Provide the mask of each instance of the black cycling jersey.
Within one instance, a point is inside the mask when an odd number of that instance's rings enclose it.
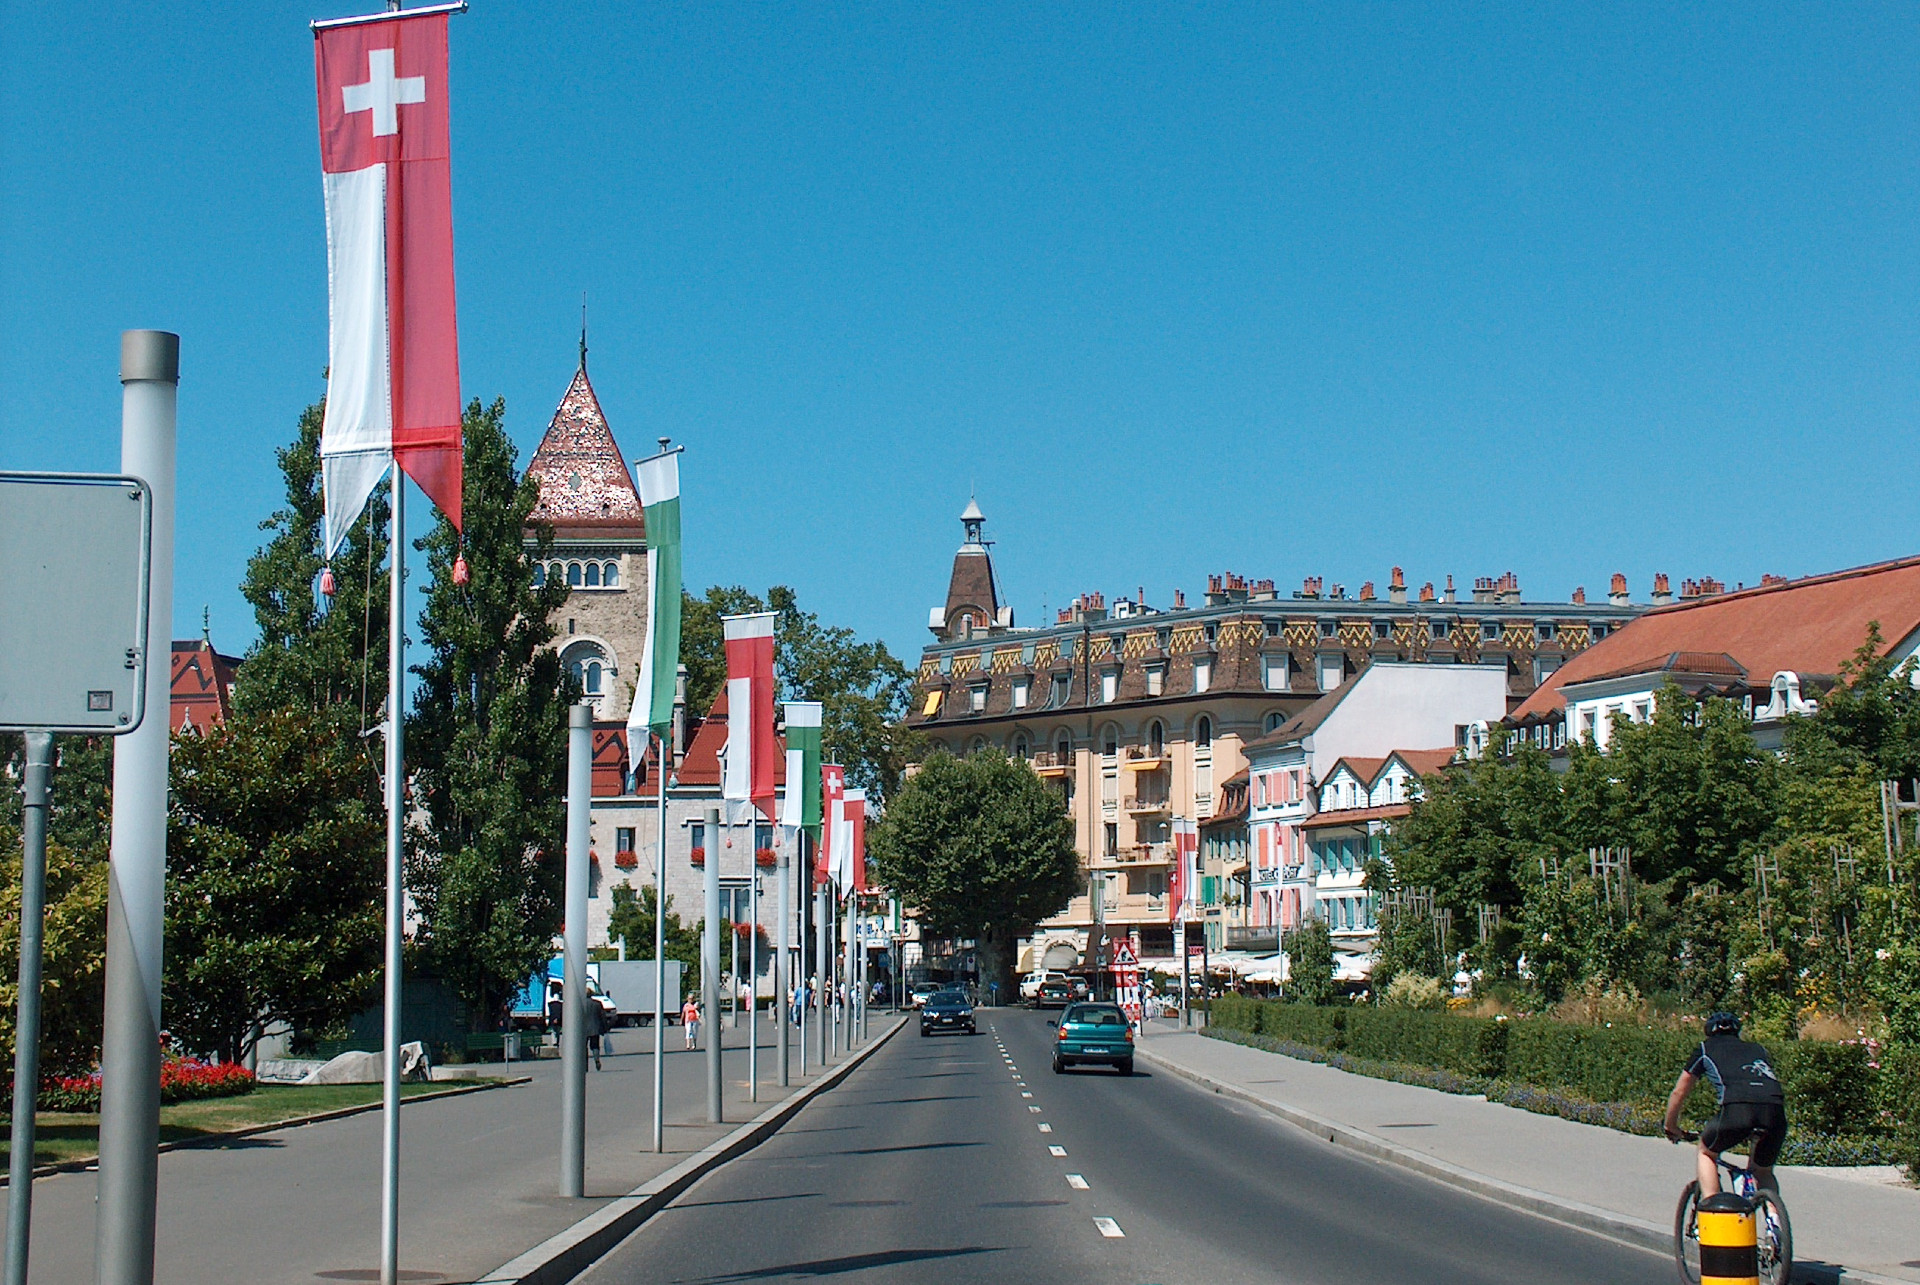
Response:
[[[1724,1035],[1709,1037],[1699,1046],[1685,1069],[1688,1074],[1708,1079],[1712,1083],[1720,1104],[1784,1104],[1784,1093],[1768,1053],[1761,1045]]]

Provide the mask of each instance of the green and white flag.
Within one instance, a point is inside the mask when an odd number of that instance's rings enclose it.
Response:
[[[681,526],[677,460],[678,449],[640,461],[636,466],[646,530],[648,586],[647,633],[628,721],[629,757],[638,766],[648,730],[663,737],[672,723],[680,646],[682,601]]]
[[[822,704],[818,702],[788,702],[784,705],[786,742],[784,802],[781,825],[794,829],[807,828],[818,839],[821,821]]]

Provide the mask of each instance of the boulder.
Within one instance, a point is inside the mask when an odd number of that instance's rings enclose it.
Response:
[[[345,1084],[378,1083],[384,1078],[384,1053],[347,1050],[312,1071],[298,1082],[305,1084]],[[402,1045],[400,1051],[400,1069],[402,1080],[426,1081],[432,1077],[430,1061],[423,1042],[416,1041]]]

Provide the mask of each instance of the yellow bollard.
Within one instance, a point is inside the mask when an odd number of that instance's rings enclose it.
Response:
[[[1731,1193],[1720,1193],[1701,1201],[1697,1213],[1701,1285],[1758,1285],[1755,1211],[1752,1202]]]

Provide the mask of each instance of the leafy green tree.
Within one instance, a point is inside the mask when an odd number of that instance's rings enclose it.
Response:
[[[376,998],[383,922],[384,808],[378,781],[361,746],[336,734],[324,710],[270,709],[241,714],[201,735],[179,737],[174,744],[169,832],[165,998],[169,1026],[193,1047],[241,1059],[264,1027],[282,1019],[299,1031],[343,1023]]]
[[[1015,943],[1042,920],[1059,912],[1084,885],[1070,820],[1060,795],[1041,781],[1026,764],[991,749],[962,758],[937,753],[900,787],[882,820],[869,830],[869,852],[876,882],[898,894],[929,932],[977,941],[983,982],[999,982],[1002,994],[1012,994]]]
[[[46,907],[43,935],[43,972],[41,1024],[41,1068],[46,1075],[84,1072],[96,1059],[103,1019],[105,940],[108,870],[104,855],[75,849],[50,834],[47,850]],[[11,1075],[18,996],[16,961],[19,957],[22,836],[16,827],[0,821],[0,959],[8,962],[0,971],[0,1056]]]
[[[433,577],[419,629],[428,659],[414,670],[420,680],[407,738],[413,800],[425,812],[410,853],[409,883],[420,923],[415,950],[468,1006],[477,1027],[490,1024],[502,1005],[546,960],[560,923],[568,708],[580,694],[548,643],[555,634],[548,617],[567,597],[567,586],[556,580],[535,587],[523,542],[539,483],[518,473],[501,400],[484,409],[476,399],[464,414],[464,543],[443,516],[421,542]],[[463,553],[471,571],[468,585],[454,583],[452,564]],[[552,534],[539,531],[536,558],[549,551]]]
[[[650,883],[639,888],[622,884],[612,887],[608,931],[610,939],[624,942],[628,958],[652,959],[654,950],[656,891]],[[702,922],[684,925],[669,896],[664,927],[665,954],[667,959],[680,961],[686,967],[682,978],[688,988],[698,987],[699,981]]]
[[[1336,996],[1334,953],[1330,933],[1325,922],[1316,916],[1309,916],[1306,922],[1287,936],[1286,947],[1289,975],[1287,986],[1290,997],[1297,1002],[1319,1005],[1331,1004]]]
[[[691,712],[702,717],[724,686],[726,673],[722,616],[771,610],[777,613],[775,625],[776,672],[781,700],[819,700],[822,704],[822,753],[848,766],[848,786],[867,789],[876,802],[892,795],[920,740],[905,727],[913,676],[881,641],[861,642],[850,628],[822,625],[816,614],[802,610],[791,587],[775,585],[762,598],[739,586],[709,588],[702,598],[684,598],[681,657],[688,670],[688,705]]]
[[[352,712],[353,732],[377,720],[387,683],[387,559],[390,514],[386,484],[377,489],[333,564],[335,594],[330,601],[319,593],[324,510],[319,453],[324,403],[316,403],[301,413],[294,440],[276,453],[285,484],[285,503],[260,525],[273,535],[250,559],[241,589],[254,611],[258,635],[236,677],[235,705],[243,711],[297,708]]]

